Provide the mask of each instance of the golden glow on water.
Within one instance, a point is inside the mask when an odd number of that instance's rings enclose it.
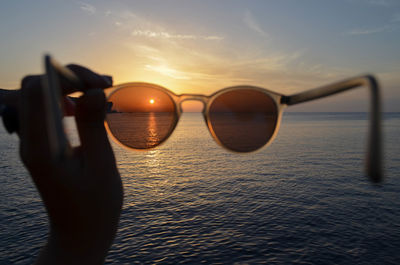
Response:
[[[154,112],[150,112],[149,115],[147,127],[147,132],[148,130],[147,137],[146,142],[147,142],[149,146],[154,146],[154,144],[160,142],[160,138],[158,134],[157,122]]]
[[[147,151],[145,154],[145,161],[146,167],[150,170],[153,175],[155,174],[159,174],[160,172],[160,162],[159,153],[160,151],[156,149],[154,149]]]

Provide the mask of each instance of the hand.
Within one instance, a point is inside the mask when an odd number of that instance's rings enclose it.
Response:
[[[42,198],[48,213],[50,230],[48,241],[38,258],[37,264],[102,264],[116,234],[123,198],[122,184],[112,149],[108,140],[104,126],[105,110],[105,97],[102,89],[111,86],[111,79],[98,75],[87,69],[76,65],[67,66],[78,76],[88,90],[77,100],[74,112],[81,145],[72,150],[72,155],[56,162],[52,159],[49,144],[44,116],[44,107],[41,86],[40,76],[28,76],[23,79],[18,99],[20,149],[21,159],[28,170]]]

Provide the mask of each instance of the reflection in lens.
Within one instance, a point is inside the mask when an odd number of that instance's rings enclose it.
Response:
[[[273,135],[277,122],[277,118],[278,114],[276,105],[271,97],[260,91],[252,89],[237,89],[219,95],[211,104],[209,110],[209,118],[213,133],[224,146],[234,151],[241,152],[248,152],[256,150],[266,144]]]
[[[157,146],[167,138],[175,127],[177,120],[177,114],[175,105],[172,99],[167,93],[160,89],[146,84],[135,84],[126,86],[120,88],[110,95],[108,101],[106,121],[110,131],[117,140],[122,144],[131,148],[138,149],[145,149]]]

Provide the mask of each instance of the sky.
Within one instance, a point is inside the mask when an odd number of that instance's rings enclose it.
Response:
[[[85,1],[63,0],[2,0],[0,12],[0,88],[13,89],[19,88],[21,78],[25,75],[43,72],[43,54],[49,53],[62,64],[76,63],[86,66],[100,73],[112,75],[116,84],[128,82],[149,82],[163,86],[176,93],[197,93],[210,94],[223,88],[238,85],[250,85],[262,87],[288,95],[366,73],[372,73],[379,79],[382,89],[384,111],[400,112],[400,0],[248,0],[244,1],[230,0],[148,0],[144,1],[114,0]],[[368,111],[369,94],[367,89],[361,88],[344,94],[288,108],[289,111]],[[186,109],[190,111],[200,106],[188,103]]]

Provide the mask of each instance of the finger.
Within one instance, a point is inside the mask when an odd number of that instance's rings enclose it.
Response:
[[[73,72],[80,80],[85,88],[85,91],[90,89],[99,88],[104,89],[112,86],[112,77],[110,76],[97,74],[89,69],[79,65],[74,64],[70,64],[65,67],[67,68]]]
[[[75,99],[67,96],[63,98],[64,114],[66,116],[74,116],[75,112],[75,106],[76,108]]]
[[[19,90],[11,90],[1,89],[0,87],[0,104],[3,104],[8,106],[17,107],[19,94]]]
[[[0,116],[2,116],[3,124],[6,129],[8,133],[18,132],[19,130],[18,117],[18,104],[19,90],[10,90],[0,89]]]
[[[45,115],[45,105],[43,95],[43,90],[41,89],[40,76],[28,76],[22,80],[19,103],[19,116],[20,138],[21,142],[20,146],[21,156],[23,161],[28,168],[39,167],[44,163],[50,158],[48,137],[46,119],[44,119]]]
[[[104,89],[112,86],[113,82],[112,76],[106,75],[101,75],[94,72],[89,69],[79,65],[75,64],[70,64],[65,67],[74,73],[81,81],[85,85],[86,90],[96,88],[100,88]],[[18,105],[17,101],[19,96],[19,90],[9,90],[0,88],[0,104],[2,104],[14,106]],[[63,90],[63,94],[69,94],[78,91],[78,89],[74,87],[64,79],[60,78],[61,86]],[[43,75],[31,75],[26,77],[22,80],[21,87],[24,83],[28,83],[35,82],[40,83]]]
[[[8,106],[4,105],[0,105],[0,116],[2,116],[3,124],[7,132],[10,134],[15,133],[13,132],[19,133],[19,128],[18,109],[15,107]]]
[[[105,111],[106,100],[104,93],[101,89],[92,89],[88,91],[76,101],[76,106],[75,115],[77,127],[81,143],[81,149],[87,163],[102,163],[98,161],[103,161],[107,164],[110,162],[114,161],[113,153],[110,145],[104,125]]]
[[[94,72],[89,69],[79,65],[74,64],[70,64],[65,67],[74,73],[82,83],[84,87],[82,92],[91,89],[96,88],[100,88],[104,89],[112,86],[113,81],[111,76],[105,75],[101,75]],[[73,83],[69,82],[67,78],[63,78],[63,76],[59,74],[59,80],[63,94],[66,95],[79,91],[80,91],[79,87],[75,87]],[[7,90],[0,89],[0,103],[5,100],[12,102],[15,102],[15,100],[17,92],[11,92]],[[34,75],[32,76],[28,76],[23,79],[22,83],[29,81],[30,83],[34,79],[40,83],[43,75]]]

